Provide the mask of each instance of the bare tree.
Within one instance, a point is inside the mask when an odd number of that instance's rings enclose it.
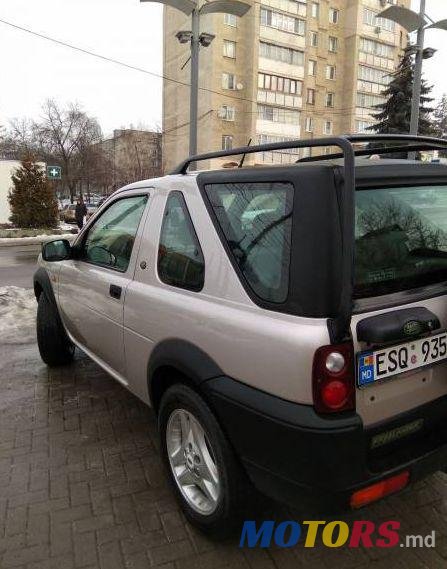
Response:
[[[77,103],[70,103],[66,109],[60,108],[54,100],[47,100],[43,107],[43,114],[41,122],[33,123],[33,138],[42,156],[57,160],[63,169],[63,173],[73,202],[76,192],[77,185],[82,176],[83,161],[82,156],[89,150],[90,146],[101,139],[101,129],[97,120],[87,115]]]
[[[91,145],[101,140],[101,129],[96,119],[88,116],[77,103],[70,103],[66,108],[62,108],[53,100],[47,100],[42,108],[42,117],[38,122],[25,119],[11,121],[9,131],[10,144],[19,158],[31,153],[41,160],[54,163],[62,167],[63,181],[68,189],[73,202],[80,181],[83,176],[83,155],[89,151]]]

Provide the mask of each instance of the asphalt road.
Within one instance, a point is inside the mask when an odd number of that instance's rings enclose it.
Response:
[[[32,277],[36,267],[37,258],[41,248],[40,244],[32,244],[25,245],[0,247],[0,286],[15,286],[27,288],[32,288]]]

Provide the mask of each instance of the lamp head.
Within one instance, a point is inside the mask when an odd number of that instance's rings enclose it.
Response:
[[[435,54],[437,50],[433,48],[428,47],[423,50],[423,59],[428,59],[432,58]]]
[[[204,47],[208,47],[211,44],[215,37],[215,35],[213,34],[203,32],[203,33],[200,34],[199,39],[200,44]]]
[[[175,36],[181,44],[184,44],[189,43],[192,37],[192,32],[190,31],[181,30],[177,32]]]

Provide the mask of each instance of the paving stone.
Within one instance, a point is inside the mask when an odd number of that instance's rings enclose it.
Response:
[[[73,365],[50,371],[41,363],[35,344],[8,349],[0,344],[0,358],[4,365],[0,374],[0,400],[13,381],[17,399],[14,407],[2,406],[0,415],[0,569],[146,569],[151,566],[166,569],[331,569],[338,566],[347,569],[434,569],[447,566],[447,476],[440,472],[404,492],[358,512],[343,514],[332,519],[345,519],[350,525],[356,520],[382,521],[396,518],[402,525],[401,535],[436,532],[436,548],[394,548],[385,551],[347,548],[329,550],[320,543],[313,549],[298,546],[290,549],[272,548],[251,550],[239,548],[237,537],[224,543],[212,541],[191,527],[186,521],[172,493],[159,455],[156,422],[148,409],[83,355],[78,354]],[[266,501],[265,516],[274,520],[303,519],[292,510]]]

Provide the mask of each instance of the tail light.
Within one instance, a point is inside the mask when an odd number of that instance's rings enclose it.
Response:
[[[317,412],[322,413],[331,413],[355,409],[355,381],[353,347],[351,343],[342,343],[344,344],[323,346],[317,349],[314,356],[313,367],[313,394],[314,406]]]

